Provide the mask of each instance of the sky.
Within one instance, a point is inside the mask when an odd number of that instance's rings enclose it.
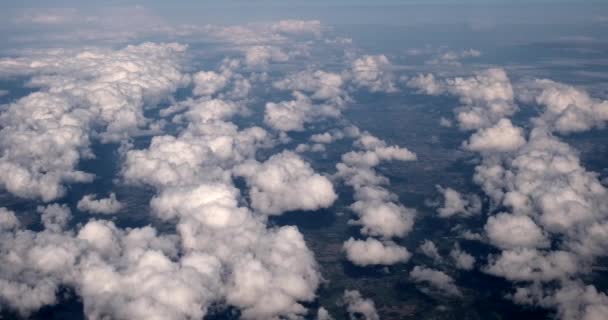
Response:
[[[608,319],[608,275],[603,265],[608,254],[608,47],[608,3],[591,1],[249,1],[112,1],[84,4],[75,1],[0,3],[0,175],[0,318],[13,319],[451,319],[457,314],[466,319]]]

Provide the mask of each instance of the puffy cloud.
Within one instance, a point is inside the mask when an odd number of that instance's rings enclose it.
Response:
[[[443,84],[437,80],[433,74],[429,73],[430,74],[419,74],[407,80],[406,85],[411,88],[418,89],[418,92],[423,93],[429,95],[438,95],[443,93],[445,89]]]
[[[477,72],[472,77],[458,77],[438,80],[433,74],[419,74],[406,82],[406,86],[416,89],[421,93],[432,95],[437,95],[447,93],[458,97],[462,106],[456,109],[458,123],[461,129],[472,130],[492,126],[505,117],[513,115],[517,110],[514,100],[514,91],[509,78],[504,70],[499,68],[493,68]]]
[[[9,230],[14,229],[20,226],[19,220],[16,217],[13,211],[11,211],[3,207],[0,207],[0,231],[5,230]]]
[[[456,265],[457,268],[465,270],[472,270],[476,261],[476,260],[473,256],[466,252],[462,251],[458,245],[457,245],[450,251],[450,256],[453,260]]]
[[[325,144],[329,144],[342,139],[346,136],[346,134],[339,130],[335,130],[337,131],[330,131],[319,134],[315,134],[310,137],[310,141],[317,143]]]
[[[491,199],[490,210],[500,209],[504,211],[489,217],[484,229],[490,243],[503,251],[489,256],[485,272],[516,282],[528,282],[532,285],[518,288],[512,298],[518,302],[578,311],[559,311],[563,319],[572,319],[603,312],[595,301],[578,301],[565,308],[564,301],[555,302],[556,292],[572,289],[572,284],[580,275],[589,273],[596,257],[605,255],[608,236],[604,214],[608,209],[605,187],[600,183],[597,175],[582,167],[577,151],[554,136],[552,132],[569,133],[604,126],[603,102],[592,98],[583,90],[546,80],[527,82],[518,87],[518,98],[525,102],[534,102],[545,107],[541,114],[531,121],[532,127],[526,140],[523,129],[514,126],[507,118],[517,110],[513,98],[514,93],[506,73],[500,69],[489,69],[468,78],[455,78],[437,82],[446,92],[458,96],[463,105],[456,111],[462,129],[478,129],[463,146],[481,154],[481,163],[476,166],[474,179]],[[594,297],[601,296],[577,285],[579,294],[587,290]],[[454,260],[458,263],[459,252],[452,250]],[[594,310],[586,314],[586,307]]]
[[[604,211],[608,204],[605,195],[607,191],[598,180],[596,175],[585,170],[581,165],[576,151],[541,128],[534,128],[530,134],[529,141],[511,158],[507,159],[505,167],[490,156],[477,168],[475,179],[494,200],[512,209],[514,213],[538,216],[536,220],[544,228],[553,233],[576,233],[575,225],[585,226],[601,217],[596,214]]]
[[[307,313],[302,301],[312,301],[321,280],[317,265],[300,232],[295,227],[266,228],[265,219],[240,204],[245,202],[231,180],[234,175],[243,175],[251,187],[253,206],[269,214],[298,209],[311,209],[330,205],[335,198],[332,185],[327,179],[315,173],[308,164],[290,152],[281,153],[262,163],[253,160],[258,149],[269,146],[269,138],[263,129],[256,127],[241,129],[227,121],[238,109],[231,103],[210,100],[190,104],[181,119],[189,124],[176,136],[156,136],[147,149],[127,151],[122,174],[127,182],[152,185],[159,191],[150,203],[154,213],[163,220],[175,221],[182,252],[207,255],[216,260],[222,276],[215,276],[213,284],[203,279],[202,284],[216,297],[209,302],[203,301],[198,307],[208,307],[210,303],[223,301],[241,310],[242,317],[247,319],[294,318]],[[285,198],[294,186],[315,195],[307,198]],[[281,184],[276,186],[270,185],[262,170]]]
[[[351,238],[344,243],[343,247],[346,252],[347,259],[356,265],[360,266],[379,265],[392,265],[398,263],[407,262],[411,256],[407,249],[389,241],[382,242],[372,238],[368,238],[365,240],[356,240]]]
[[[358,220],[350,220],[349,224],[362,225],[361,234],[380,237],[386,240],[395,237],[403,237],[412,230],[416,213],[415,209],[408,208],[396,202],[397,197],[381,185],[389,183],[385,177],[377,175],[373,167],[379,164],[380,160],[400,160],[407,161],[416,159],[416,155],[407,149],[394,146],[387,146],[386,142],[366,132],[361,133],[356,130],[360,137],[353,144],[364,151],[354,151],[347,153],[342,156],[343,163],[338,163],[336,176],[344,180],[346,184],[354,188],[354,197],[355,201],[350,207],[358,216]],[[361,251],[367,247],[383,253],[389,253],[393,256],[400,250],[402,259],[407,252],[407,259],[410,255],[405,248],[392,247],[372,238],[368,238],[365,242],[361,241],[345,243],[349,260],[355,262],[356,257],[350,256],[348,252]],[[368,263],[363,260],[358,263]]]
[[[67,205],[51,204],[45,207],[41,206],[37,207],[37,212],[41,214],[41,220],[46,230],[57,232],[64,230],[68,223],[71,218],[71,211]]]
[[[543,304],[557,305],[559,315],[562,319],[567,320],[581,319],[588,320],[600,320],[608,317],[608,297],[604,292],[599,292],[595,287],[590,285],[586,286],[576,283],[570,283],[559,290],[552,296],[547,299]]]
[[[463,143],[463,147],[471,151],[484,152],[508,152],[516,150],[525,144],[526,140],[523,136],[523,131],[521,128],[514,126],[509,119],[503,118],[491,127],[481,129],[472,135],[467,142]]]
[[[530,217],[523,215],[515,215],[502,212],[488,218],[487,222],[484,228],[487,235],[491,243],[498,247],[503,249],[524,248],[541,248],[549,246],[548,240],[541,229]]]
[[[264,214],[271,215],[277,215],[286,211],[299,210],[315,210],[328,207],[334,202],[337,197],[331,183],[327,178],[315,173],[308,163],[304,162],[299,156],[291,152],[286,151],[271,157],[263,163],[253,161],[245,163],[236,168],[235,173],[246,178],[250,191],[251,204],[254,209]]]
[[[362,151],[352,151],[342,155],[342,162],[346,165],[354,167],[373,167],[378,165],[382,161],[390,161],[394,160],[401,161],[412,161],[417,159],[416,154],[406,148],[395,146],[387,146],[386,142],[385,142],[366,132],[363,132],[355,144],[364,150]]]
[[[334,319],[324,307],[320,307],[317,312],[316,320],[330,320]]]
[[[319,273],[312,253],[306,246],[303,237],[295,227],[284,227],[262,240],[259,249],[255,251],[255,255],[246,255],[234,262],[234,271],[227,294],[227,302],[240,307],[243,311],[242,316],[247,319],[267,319],[280,316],[291,317],[304,314],[307,310],[296,301],[312,301],[315,297],[315,291],[320,281]]]
[[[442,258],[436,246],[432,241],[428,240],[424,240],[424,242],[420,245],[420,249],[424,255],[425,255],[431,258],[436,261],[440,261],[443,259]]]
[[[535,249],[523,248],[502,251],[500,255],[492,258],[485,271],[490,274],[503,277],[509,280],[516,281],[547,281],[563,279],[576,274],[583,268],[582,261],[578,260],[576,256],[569,252],[565,251],[557,251],[543,252]]]
[[[450,187],[444,188],[438,185],[435,187],[442,195],[444,199],[443,205],[437,209],[440,217],[445,218],[451,217],[456,215],[467,216],[478,214],[481,212],[481,199],[475,195],[463,195]]]
[[[147,43],[137,46],[131,46],[115,51],[98,49],[76,52],[60,50],[42,55],[23,58],[6,58],[0,61],[0,72],[18,72],[23,75],[35,75],[30,81],[32,85],[43,89],[11,103],[0,116],[0,145],[4,151],[0,164],[3,173],[0,177],[0,183],[10,192],[21,197],[38,198],[48,201],[61,197],[65,192],[64,184],[74,182],[89,182],[94,176],[76,169],[80,158],[91,157],[89,132],[99,127],[101,141],[120,141],[141,130],[148,123],[143,114],[143,104],[154,104],[185,83],[187,79],[181,72],[180,58],[186,47],[176,44],[160,44]]]
[[[461,293],[458,287],[454,284],[454,280],[448,275],[444,272],[428,268],[416,266],[410,271],[409,276],[414,282],[421,283],[428,283],[433,287],[449,295],[460,296]]]
[[[193,91],[193,95],[212,95],[223,89],[227,85],[229,76],[230,75],[217,73],[213,71],[201,71],[193,74],[192,78],[194,86]]]
[[[326,118],[338,118],[341,114],[342,106],[331,103],[314,104],[308,97],[301,93],[296,91],[294,95],[295,100],[288,101],[284,101],[277,103],[270,102],[266,104],[264,120],[266,124],[277,130],[284,131],[300,131],[304,130],[304,124]]]
[[[363,298],[360,292],[356,290],[345,290],[343,297],[343,300],[346,305],[346,309],[348,313],[351,320],[357,319],[370,320],[380,320],[379,316],[376,310],[374,302],[370,299],[366,298]]]
[[[464,78],[459,77],[446,80],[447,91],[452,94],[458,96],[463,106],[458,109],[457,117],[460,127],[464,129],[476,129],[493,125],[503,117],[512,115],[517,109],[514,103],[514,92],[509,78],[504,70],[494,68],[475,73],[474,77]]]
[[[560,133],[566,133],[586,131],[592,128],[603,128],[608,120],[608,101],[594,99],[584,90],[550,80],[545,79],[541,80],[536,80],[532,83],[524,82],[521,95],[522,100],[527,101],[532,100],[538,104],[545,107],[543,113],[536,121],[538,125],[546,126],[552,131],[556,131]]]
[[[325,100],[335,99],[339,104],[344,99],[345,93],[342,88],[344,81],[341,75],[321,70],[315,71],[303,71],[290,75],[283,79],[273,83],[273,87],[283,90],[299,91],[311,93],[312,99]]]
[[[397,89],[394,83],[394,77],[391,70],[392,66],[388,58],[383,55],[365,55],[353,61],[351,66],[352,80],[355,85],[366,88],[373,92],[395,92]]]
[[[361,232],[366,235],[379,236],[386,238],[397,237],[403,237],[413,229],[414,222],[416,211],[414,210],[392,202],[386,202],[382,200],[359,200],[351,205],[351,209],[358,215],[359,219],[349,221],[350,224],[359,225],[363,226]]]
[[[169,136],[157,136],[153,138],[149,147],[144,150],[131,150],[127,152],[122,170],[122,174],[127,182],[148,184],[159,188],[215,179],[229,180],[230,174],[226,169],[254,155],[258,147],[267,145],[268,141],[267,133],[259,127],[252,127],[240,131],[233,123],[219,122],[214,119],[208,122],[206,121],[199,125],[190,124],[188,128],[179,137]],[[216,109],[208,113],[196,114],[195,119],[201,119],[209,117],[223,117],[228,113]]]
[[[265,45],[255,45],[257,46],[252,46],[246,49],[245,54],[245,63],[250,67],[254,67],[259,66],[263,67],[268,65],[269,62],[284,62],[289,59],[289,55],[280,48],[275,46]]]
[[[116,213],[122,209],[124,205],[116,199],[115,193],[110,193],[108,198],[96,199],[96,195],[92,194],[85,195],[77,204],[78,210],[85,211],[93,213],[106,214],[112,214]]]

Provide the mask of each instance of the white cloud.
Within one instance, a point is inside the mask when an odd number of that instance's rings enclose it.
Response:
[[[252,46],[246,49],[245,54],[245,63],[250,67],[254,67],[259,66],[263,67],[268,65],[269,62],[285,62],[289,59],[289,55],[280,48],[275,46],[263,45],[255,45],[257,46]]]
[[[449,295],[460,296],[461,294],[460,289],[454,284],[454,280],[448,275],[444,272],[428,268],[416,266],[410,271],[409,276],[414,282],[421,283],[427,283],[436,289]]]
[[[116,195],[114,193],[110,193],[108,198],[96,199],[96,195],[92,194],[85,195],[77,204],[78,210],[101,214],[112,214],[116,213],[122,209],[124,205],[116,199]]]
[[[329,100],[333,99],[338,103],[342,103],[346,94],[342,88],[344,81],[341,75],[321,70],[315,71],[303,71],[289,75],[283,79],[273,83],[274,87],[282,90],[301,91],[311,93],[311,98],[321,100]]]
[[[310,137],[310,141],[317,143],[328,144],[335,142],[335,141],[343,139],[346,135],[341,130],[337,130],[335,131],[330,131],[319,134],[315,134]]]
[[[279,215],[286,211],[299,210],[315,210],[329,207],[335,200],[337,196],[330,181],[326,178],[314,172],[312,168],[296,154],[289,151],[285,151],[271,157],[263,163],[252,161],[244,163],[235,169],[235,174],[245,178],[250,189],[249,193],[252,207],[261,213],[269,215]]]
[[[522,129],[513,125],[509,119],[503,118],[497,122],[494,126],[480,129],[471,136],[467,142],[463,143],[463,147],[471,151],[484,152],[489,152],[493,153],[498,152],[506,152],[515,151],[526,143]]]
[[[20,224],[13,211],[11,211],[3,207],[0,207],[0,230],[9,230],[14,229],[20,226]]]
[[[45,207],[39,206],[36,211],[41,214],[40,218],[46,230],[54,232],[59,232],[65,229],[68,223],[71,218],[71,211],[67,205],[51,204]]]
[[[524,248],[540,248],[547,247],[549,243],[541,228],[529,217],[524,215],[514,215],[503,212],[489,217],[484,228],[487,235],[491,243],[498,247],[503,249]]]
[[[403,237],[413,229],[414,222],[416,211],[398,204],[381,200],[359,200],[351,205],[351,209],[358,215],[359,219],[349,221],[350,224],[363,226],[361,232],[366,235],[379,236],[386,238],[397,237]]]
[[[288,132],[289,131],[300,131],[304,130],[304,125],[308,123],[328,118],[336,118],[341,115],[342,105],[337,105],[331,102],[319,104],[315,104],[305,95],[296,91],[294,95],[295,100],[288,101],[284,101],[277,103],[270,102],[266,104],[264,120],[269,126],[277,130]]]
[[[351,320],[359,319],[366,320],[380,320],[379,316],[376,310],[374,302],[370,299],[362,297],[361,293],[357,290],[345,290],[343,297],[343,300],[346,305],[346,309],[348,313]]]
[[[397,89],[394,83],[394,77],[391,70],[392,66],[388,58],[383,55],[366,55],[356,59],[352,63],[352,80],[355,85],[366,88],[373,92],[395,92]]]
[[[443,84],[437,80],[433,74],[429,73],[430,74],[419,74],[407,80],[406,85],[411,88],[418,89],[418,92],[423,93],[429,95],[438,95],[443,93],[445,89]]]
[[[344,243],[343,247],[346,252],[347,259],[357,266],[382,265],[394,265],[392,264],[407,262],[411,256],[407,249],[389,241],[382,242],[369,237],[365,240],[356,240],[351,238]]]
[[[419,74],[405,83],[407,86],[416,89],[421,93],[429,95],[437,95],[447,93],[458,97],[462,105],[455,110],[460,129],[470,130],[493,126],[502,118],[513,115],[517,110],[514,100],[514,91],[509,78],[504,70],[499,68],[492,68],[477,72],[472,77],[459,77],[444,79],[438,79],[432,74]]]
[[[435,187],[442,195],[444,199],[443,205],[437,209],[439,217],[446,218],[458,215],[465,216],[469,216],[479,214],[481,211],[481,199],[477,196],[472,194],[470,195],[464,195],[449,187],[444,188],[438,185]]]
[[[450,256],[454,261],[455,264],[457,268],[465,270],[472,270],[476,261],[476,260],[473,256],[466,252],[462,251],[458,245],[454,245],[456,246],[451,250],[450,255]]]
[[[533,99],[536,103],[545,107],[543,114],[536,120],[538,125],[547,126],[550,130],[562,133],[580,132],[595,128],[604,128],[608,118],[608,101],[594,99],[584,90],[568,85],[544,79],[542,80],[536,80],[531,83],[524,83],[523,94],[523,100],[529,100]]]
[[[316,320],[332,320],[334,319],[324,307],[320,307],[317,312]]]
[[[222,73],[217,73],[213,71],[201,71],[192,75],[193,85],[194,83],[193,94],[199,96],[208,95],[212,95],[218,92],[224,88],[227,84],[229,80],[230,74]]]
[[[433,259],[434,261],[438,262],[442,261],[442,258],[438,251],[437,247],[436,246],[432,241],[428,240],[424,240],[424,242],[420,245],[420,249],[424,255],[425,255]]]
[[[143,114],[144,103],[155,104],[184,84],[186,77],[181,73],[179,59],[186,47],[176,44],[158,44],[146,43],[138,46],[131,46],[115,51],[98,49],[76,52],[62,50],[25,58],[7,58],[0,60],[0,73],[17,71],[25,75],[33,74],[31,84],[42,89],[10,104],[0,117],[0,144],[5,152],[0,160],[1,175],[0,182],[9,192],[22,197],[39,198],[48,201],[61,197],[65,192],[64,184],[74,182],[89,182],[94,176],[76,169],[80,159],[92,156],[89,149],[90,138],[89,134],[93,127],[100,127],[99,135],[102,141],[118,141],[125,139],[141,130],[148,123]]]
[[[514,103],[514,93],[509,78],[504,70],[495,68],[477,72],[474,76],[467,78],[463,78],[459,77],[446,80],[447,91],[452,94],[458,96],[463,106],[457,110],[457,117],[460,127],[464,129],[476,129],[493,125],[503,117],[512,115],[517,109]]]
[[[509,280],[516,281],[547,281],[563,279],[576,274],[583,268],[582,262],[577,259],[575,255],[565,251],[557,251],[543,252],[535,249],[521,248],[503,251],[496,257],[492,257],[485,271],[490,274],[503,277]]]

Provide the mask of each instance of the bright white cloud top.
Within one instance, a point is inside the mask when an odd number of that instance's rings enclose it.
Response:
[[[37,318],[75,304],[78,315],[90,319],[201,319],[225,316],[242,319],[381,319],[450,317],[466,308],[472,318],[541,314],[561,319],[608,319],[608,301],[602,264],[608,254],[608,171],[606,161],[608,106],[601,41],[588,36],[564,36],[527,44],[539,54],[538,60],[516,56],[526,42],[503,31],[504,47],[472,46],[519,22],[480,15],[470,3],[464,21],[456,3],[451,14],[424,22],[397,9],[427,8],[425,3],[358,6],[329,3],[335,22],[309,2],[288,16],[311,15],[310,19],[271,19],[273,12],[257,8],[218,24],[185,14],[179,19],[143,6],[101,6],[95,14],[84,6],[44,8],[9,6],[0,27],[7,36],[0,54],[0,318]],[[449,37],[425,38],[450,26],[456,28],[445,35],[467,34],[471,43]],[[597,16],[578,30],[605,30],[605,19]],[[367,23],[382,8],[381,24]],[[412,31],[425,24],[425,37]],[[224,3],[213,10],[235,10]],[[498,300],[501,310],[486,310]]]

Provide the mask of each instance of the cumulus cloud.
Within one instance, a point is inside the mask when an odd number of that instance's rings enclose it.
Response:
[[[233,72],[225,86],[217,76],[225,73],[221,70],[195,75],[195,97],[173,103],[161,116],[171,117],[178,133],[155,136],[142,150],[129,145],[120,149],[123,162],[120,174],[125,183],[152,186],[156,193],[150,203],[152,213],[162,220],[175,224],[175,233],[159,234],[152,226],[122,230],[109,221],[92,220],[67,230],[70,215],[68,207],[55,205],[38,208],[45,229],[39,232],[21,229],[14,214],[0,212],[0,275],[0,298],[25,316],[43,306],[56,303],[58,288],[65,286],[73,288],[83,302],[85,315],[90,318],[167,319],[202,318],[212,304],[224,304],[238,308],[245,319],[299,318],[308,312],[302,303],[314,300],[321,278],[315,259],[297,228],[290,226],[267,228],[266,219],[249,208],[232,180],[239,172],[257,193],[255,202],[268,214],[285,210],[312,209],[331,205],[336,196],[331,183],[295,154],[287,152],[261,163],[254,160],[258,150],[274,145],[272,137],[261,127],[242,128],[228,120],[243,109],[239,102],[220,100],[237,77]],[[110,121],[114,107],[129,119],[129,111],[143,115],[143,105],[161,101],[189,78],[181,74],[178,59],[183,47],[166,44],[167,55],[162,57],[163,45],[146,44],[139,47],[129,47],[111,57],[113,63],[124,63],[123,70],[115,70],[112,64],[100,71],[99,94],[116,93],[116,100],[89,103],[81,86],[91,85],[96,76],[89,73],[88,65],[71,69],[79,80],[75,94],[70,87],[55,89],[54,77],[41,76],[32,82],[46,90],[39,94],[56,95],[59,103],[41,114],[45,120],[57,117],[62,125],[80,130],[77,134],[99,129],[104,141],[123,141],[136,133],[149,122],[142,116],[141,123],[123,127]],[[84,197],[78,208],[101,211],[116,205],[115,197],[97,199]],[[67,170],[77,169],[77,160],[88,152],[88,136],[71,149]],[[8,107],[15,114],[5,119],[27,119],[38,111],[18,106]],[[311,196],[285,201],[286,188],[298,187]],[[283,184],[274,189],[256,169],[272,175]],[[140,79],[131,74],[148,67],[154,80]],[[85,52],[82,57],[94,60],[108,57],[98,55],[115,51]],[[65,165],[57,155],[50,153],[58,165]],[[50,133],[62,126],[49,123]],[[45,127],[32,122],[32,130]],[[137,59],[130,57],[131,50],[139,55]],[[61,73],[49,66],[49,73]],[[96,108],[105,109],[100,116]],[[36,170],[41,162],[36,160]]]
[[[317,143],[324,144],[329,144],[341,139],[345,138],[348,134],[343,132],[342,130],[334,130],[330,131],[318,134],[315,134],[310,137],[310,141]]]
[[[343,300],[346,305],[346,309],[348,313],[351,320],[357,319],[372,320],[380,320],[379,316],[376,310],[374,302],[368,298],[363,298],[361,294],[358,290],[345,290],[343,296]]]
[[[45,229],[54,232],[59,232],[65,229],[68,223],[71,218],[71,211],[67,205],[51,204],[45,207],[41,206],[37,207],[37,212],[41,214],[40,217]]]
[[[396,237],[403,237],[412,230],[414,222],[415,210],[403,206],[395,203],[382,200],[367,199],[363,199],[357,201],[351,205],[351,209],[358,215],[359,219],[349,221],[350,224],[363,226],[361,232],[366,235],[379,236],[387,238]]]
[[[85,195],[77,204],[78,210],[85,211],[93,213],[106,214],[112,214],[116,213],[122,209],[124,205],[116,199],[115,193],[110,193],[108,198],[96,199],[96,195],[92,194]]]
[[[540,248],[549,246],[548,240],[541,229],[530,217],[523,215],[515,215],[502,212],[493,216],[489,217],[484,229],[490,241],[496,246],[503,249],[522,248]]]
[[[330,320],[334,319],[324,307],[320,307],[317,312],[316,319],[317,320]]]
[[[449,295],[460,296],[461,294],[460,289],[454,284],[454,280],[448,275],[444,272],[428,268],[416,266],[410,271],[409,275],[410,279],[417,283],[426,283],[430,285],[434,288],[444,293]]]
[[[275,46],[265,45],[255,45],[257,46],[252,46],[246,49],[245,54],[245,62],[248,66],[252,67],[259,66],[267,66],[269,62],[284,62],[289,59],[289,55],[280,48]]]
[[[321,70],[314,71],[303,71],[290,75],[283,79],[273,83],[273,87],[283,90],[299,91],[311,93],[311,98],[319,100],[327,100],[334,99],[339,103],[344,99],[345,93],[343,89],[344,81],[341,75]]]
[[[560,250],[545,252],[536,249],[522,248],[502,251],[500,255],[493,257],[485,271],[494,275],[503,277],[510,280],[519,281],[547,281],[563,279],[576,274],[584,267],[578,259],[572,253]]]
[[[576,150],[555,136],[554,132],[565,134],[603,127],[605,123],[603,101],[591,97],[584,90],[547,80],[526,81],[516,87],[518,100],[543,106],[539,116],[532,118],[530,131],[514,126],[508,118],[517,110],[514,100],[514,92],[507,74],[500,68],[474,73],[473,77],[439,80],[429,77],[421,78],[411,86],[425,87],[424,79],[435,81],[439,90],[428,92],[448,93],[459,97],[462,106],[456,110],[460,128],[477,130],[462,146],[481,155],[481,163],[475,167],[474,180],[491,199],[490,210],[506,211],[490,215],[484,228],[487,240],[502,251],[490,255],[484,272],[523,284],[512,297],[516,302],[558,308],[563,319],[578,318],[587,314],[585,310],[594,310],[592,314],[602,314],[595,299],[602,296],[592,287],[584,288],[579,284],[580,276],[589,273],[596,258],[605,255],[608,236],[608,223],[603,213],[608,211],[606,190],[595,173],[585,170]],[[554,300],[557,292],[571,290],[581,293],[589,292],[592,299],[579,299],[573,304]],[[458,263],[458,252],[454,251],[453,259]]]
[[[200,71],[192,75],[193,85],[194,83],[193,94],[196,95],[212,95],[223,89],[227,85],[230,75],[226,73],[217,73],[213,71]]]
[[[315,104],[305,95],[296,91],[293,93],[295,100],[284,101],[277,103],[270,102],[266,104],[264,122],[274,129],[286,132],[291,131],[300,131],[304,130],[304,125],[308,123],[322,119],[331,118],[336,118],[341,115],[342,105],[337,105],[333,103],[327,103]]]
[[[545,108],[542,115],[536,120],[537,124],[548,127],[550,131],[555,131],[561,133],[581,132],[594,128],[603,128],[608,120],[608,101],[595,99],[590,96],[585,90],[546,79],[542,79],[524,83],[520,97],[524,101],[533,101]]]
[[[373,167],[378,165],[382,161],[390,161],[394,160],[399,161],[412,161],[417,159],[416,154],[406,148],[395,146],[389,146],[382,140],[366,132],[363,132],[354,144],[363,150],[361,151],[352,151],[342,155],[342,162],[346,165],[354,167]]]
[[[476,129],[491,126],[497,122],[503,117],[512,115],[518,109],[514,103],[514,92],[509,78],[504,70],[495,68],[477,72],[474,76],[467,78],[463,78],[459,77],[446,80],[447,91],[452,94],[458,96],[463,106],[457,110],[457,119],[461,128],[466,129]]]
[[[286,211],[299,210],[315,210],[329,207],[335,200],[337,196],[330,181],[325,177],[315,173],[308,163],[304,162],[299,156],[291,152],[285,151],[271,157],[263,163],[253,161],[244,163],[235,169],[235,174],[245,178],[250,189],[249,193],[252,207],[261,213],[269,215],[277,215]]]
[[[457,268],[465,270],[472,270],[476,261],[476,259],[470,254],[466,252],[462,251],[458,245],[454,245],[456,246],[451,250],[450,255],[450,256],[453,260]]]
[[[429,73],[430,74],[419,74],[407,80],[406,85],[411,88],[417,89],[421,93],[429,95],[438,95],[444,92],[445,89],[443,84],[437,80],[433,74]]]
[[[438,185],[435,187],[442,195],[444,199],[442,206],[437,209],[439,217],[446,218],[458,215],[463,216],[469,216],[479,214],[481,211],[481,199],[477,196],[472,194],[470,195],[463,195],[454,189],[447,187],[445,188]]]
[[[412,230],[416,213],[415,209],[408,208],[396,202],[398,197],[382,186],[388,183],[385,177],[377,175],[373,167],[379,164],[381,160],[392,160],[411,161],[416,159],[416,155],[407,149],[395,146],[387,146],[386,142],[366,132],[359,133],[357,129],[358,137],[354,145],[362,151],[352,151],[342,155],[342,163],[337,164],[337,177],[343,179],[347,185],[353,187],[355,201],[350,207],[358,216],[358,220],[349,220],[350,224],[362,226],[361,233],[368,236],[379,237],[387,240],[393,237],[403,237]],[[361,242],[355,247],[353,241],[348,245],[352,251],[356,248],[364,248],[363,244],[369,245],[374,244],[377,249],[382,242],[368,237],[367,242]],[[356,257],[347,254],[347,258],[355,263]]]
[[[494,126],[486,128],[482,128],[472,135],[467,142],[463,143],[463,147],[471,151],[484,152],[507,152],[516,150],[525,144],[525,139],[523,136],[523,131],[521,128],[513,126],[510,120],[502,118]]]
[[[432,74],[419,74],[407,81],[406,85],[428,95],[450,94],[459,98],[461,105],[456,111],[456,118],[461,129],[470,130],[493,126],[503,118],[513,115],[518,109],[514,100],[514,90],[505,70],[498,68],[492,68],[476,72],[470,77],[459,77],[444,79],[438,79]]]
[[[424,240],[424,242],[420,245],[420,249],[424,255],[438,262],[443,260],[434,242],[429,240]]]
[[[407,262],[411,256],[411,255],[407,249],[389,241],[382,242],[372,238],[368,238],[365,240],[356,240],[351,238],[344,243],[343,247],[346,253],[348,260],[358,266],[381,265],[394,265],[392,264]]]
[[[90,136],[93,126],[102,128],[99,134],[102,141],[120,141],[136,133],[148,123],[143,114],[143,106],[147,103],[157,103],[186,82],[187,78],[181,73],[179,59],[186,47],[176,44],[158,44],[146,43],[138,46],[129,46],[120,50],[92,50],[77,52],[61,50],[44,55],[22,58],[6,58],[0,61],[0,72],[19,72],[26,75],[34,74],[31,84],[42,89],[10,104],[0,117],[0,145],[4,151],[0,163],[3,173],[0,177],[0,183],[10,192],[21,197],[38,198],[48,201],[61,197],[65,192],[64,183],[92,181],[93,175],[75,169],[80,159],[93,156],[89,150]]]
[[[351,65],[352,80],[355,85],[366,88],[373,92],[393,92],[397,91],[394,81],[394,77],[391,70],[392,66],[391,63],[387,57],[383,55],[366,55],[354,60]]]
[[[0,207],[0,230],[9,230],[14,229],[20,226],[19,220],[16,217],[13,211],[11,211],[3,207]]]

